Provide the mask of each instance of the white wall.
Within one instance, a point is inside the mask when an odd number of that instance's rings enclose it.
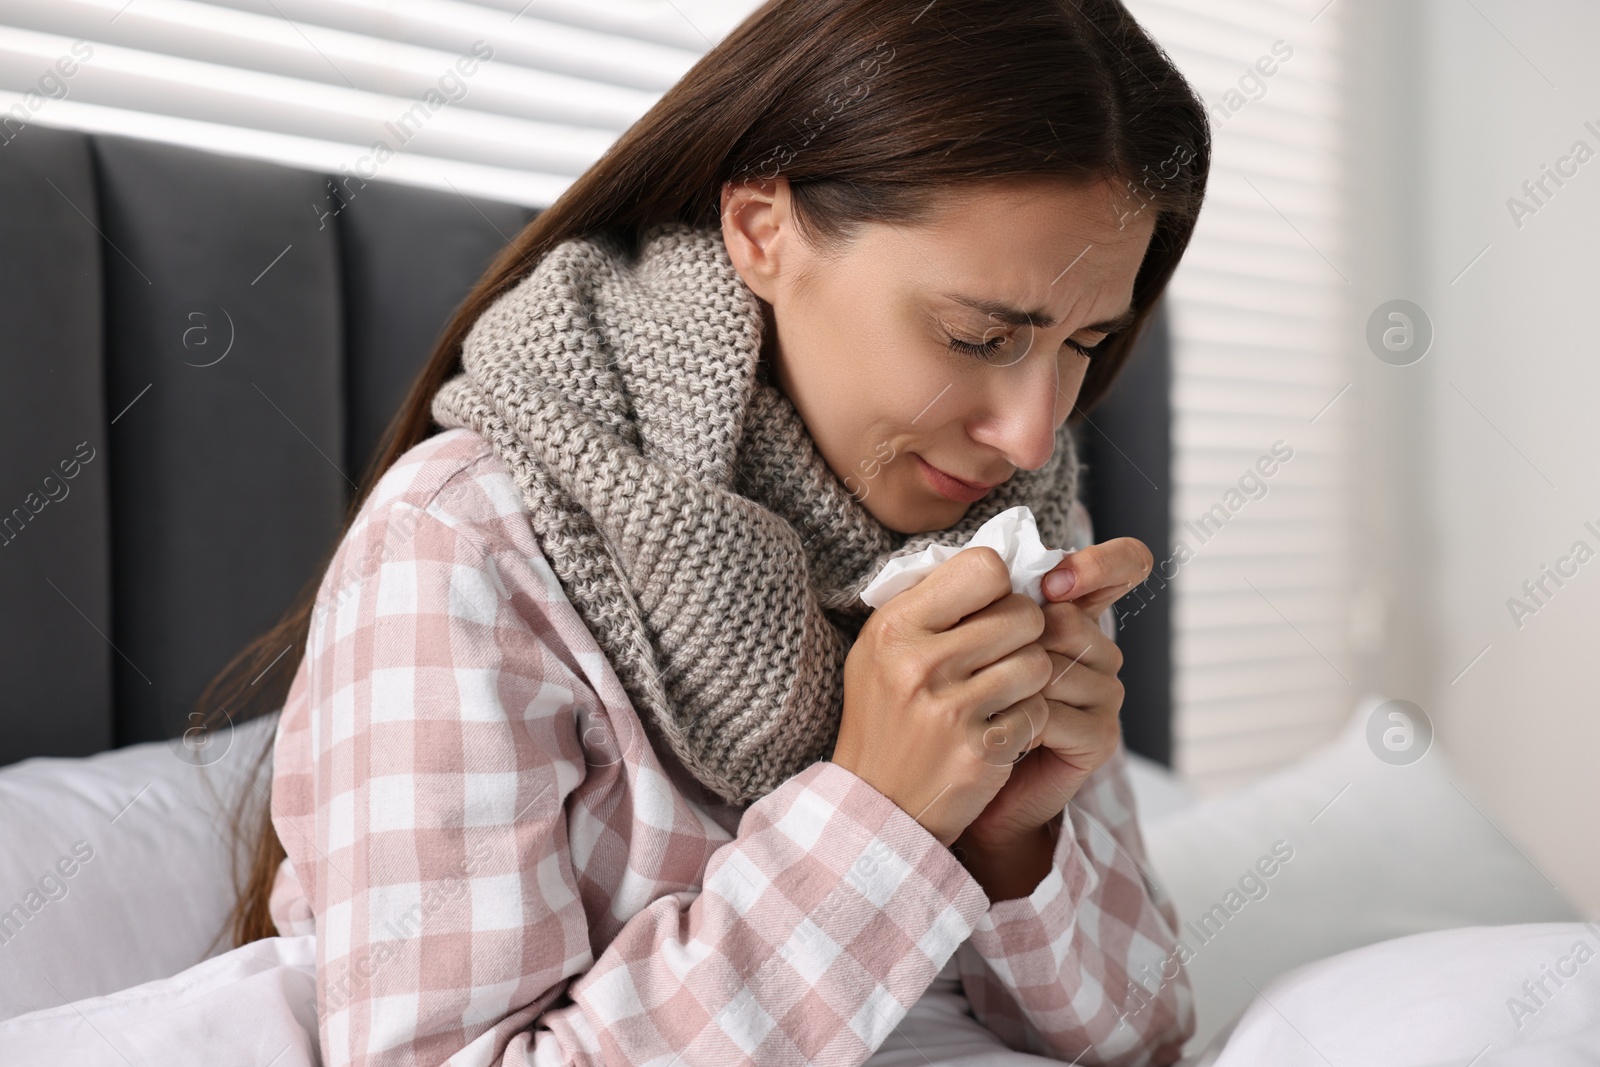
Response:
[[[1360,667],[1363,683],[1424,707],[1467,792],[1515,846],[1590,917],[1600,916],[1600,509],[1594,418],[1600,391],[1600,342],[1596,342],[1600,239],[1600,6],[1581,0],[1454,0],[1346,0],[1352,36],[1368,44],[1352,58],[1350,86],[1352,225],[1356,306],[1344,331],[1352,353],[1352,410],[1361,507],[1353,518],[1372,640]],[[1394,296],[1422,305],[1436,330],[1432,350],[1413,366],[1388,366],[1365,350],[1366,314]],[[1518,226],[1506,204],[1522,187],[1582,141],[1596,155]],[[1596,556],[1538,604],[1521,590],[1582,540]],[[1538,609],[1517,624],[1507,606],[1513,596]]]

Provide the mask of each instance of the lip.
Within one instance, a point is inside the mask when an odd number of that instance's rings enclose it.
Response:
[[[982,499],[996,486],[1003,483],[999,482],[986,484],[969,482],[942,470],[929,463],[918,454],[912,452],[925,479],[933,490],[940,495],[952,500],[965,503],[973,503]]]

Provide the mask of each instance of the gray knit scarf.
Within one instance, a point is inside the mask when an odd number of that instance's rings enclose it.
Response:
[[[960,545],[988,518],[1020,502],[1032,506],[1045,544],[1066,546],[1079,465],[1065,424],[1046,466],[1016,473],[947,530],[907,536],[881,525],[826,464],[796,410],[759,365],[764,325],[761,305],[730,264],[720,231],[669,221],[641,233],[637,257],[610,232],[562,242],[480,316],[463,342],[463,371],[443,384],[432,403],[432,416],[443,427],[468,427],[485,437],[510,468],[526,500],[535,536],[567,595],[603,650],[646,724],[695,778],[730,804],[746,805],[832,752],[842,705],[844,659],[868,612],[858,593],[887,559],[937,543]]]

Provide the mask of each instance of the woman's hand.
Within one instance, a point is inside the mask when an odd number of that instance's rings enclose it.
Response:
[[[962,550],[869,617],[848,654],[844,669],[844,699],[840,728],[832,761],[852,771],[901,807],[948,847],[1012,777],[1012,761],[1034,743],[1047,721],[1047,687],[1058,668],[1041,640],[1048,630],[1046,612],[1026,596],[1012,592],[1008,569],[994,549],[981,547]]]
[[[1045,626],[1038,643],[1051,654],[1052,676],[1042,692],[1047,707],[1043,720],[1020,727],[1032,737],[1023,756],[988,806],[968,825],[957,842],[973,874],[995,900],[1028,894],[1047,870],[1061,813],[1086,778],[1111,757],[1122,737],[1118,716],[1125,692],[1117,676],[1124,660],[1115,643],[1100,630],[1097,620],[1103,610],[1149,575],[1153,557],[1146,546],[1132,538],[1119,538],[1070,554],[1045,580]],[[1067,574],[1073,579],[1064,593],[1050,578]],[[994,759],[1004,759],[1008,746],[998,744]]]

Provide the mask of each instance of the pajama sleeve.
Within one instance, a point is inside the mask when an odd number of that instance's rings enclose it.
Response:
[[[977,1017],[1011,1047],[1081,1064],[1120,1067],[1164,1067],[1180,1058],[1182,1046],[1195,1032],[1193,994],[1177,948],[1177,912],[1148,867],[1126,774],[1125,749],[1119,744],[1114,756],[1087,778],[1067,807],[1049,871],[1028,897],[994,902],[957,955],[963,985]]]
[[[1179,923],[1175,907],[1149,867],[1128,775],[1126,749],[1120,741],[1111,758],[1087,777],[1063,813],[1050,870],[1028,897],[994,902],[957,955],[962,982],[976,1016],[1011,1047],[1080,1064],[1113,1067],[1163,1067],[1176,1061],[1196,1028],[1193,992],[1177,944]],[[1074,505],[1075,545],[1094,543],[1086,511]],[[1102,631],[1115,639],[1114,611],[1108,607],[1099,620]]]
[[[327,1065],[542,1064],[860,1064],[896,1025],[982,918],[988,903],[977,883],[925,828],[854,774],[832,763],[816,763],[746,809],[732,839],[715,843],[701,881],[707,841],[648,858],[651,870],[684,870],[685,890],[655,897],[635,892],[641,822],[670,814],[667,779],[651,767],[629,764],[626,788],[595,791],[580,734],[607,720],[607,710],[583,674],[554,652],[535,591],[552,577],[521,552],[494,545],[444,512],[399,500],[372,511],[335,556],[370,560],[354,588],[321,591],[306,654],[310,750],[305,824],[273,816],[315,914],[321,1051]],[[595,912],[592,876],[609,863],[622,887]],[[1041,931],[1060,919],[1069,890],[1038,922]],[[1081,881],[1089,866],[1071,861],[1067,877]]]

